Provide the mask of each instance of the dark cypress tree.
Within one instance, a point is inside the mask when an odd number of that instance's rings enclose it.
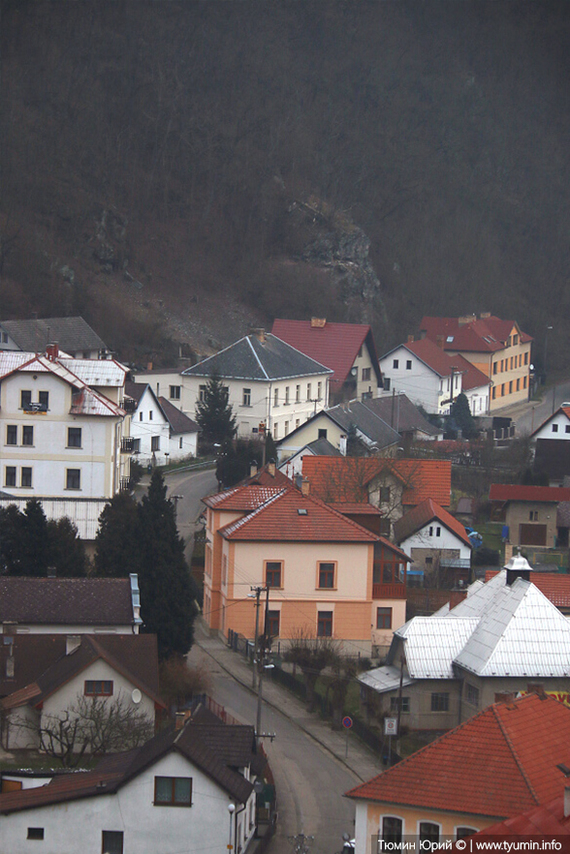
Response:
[[[84,544],[79,537],[77,528],[68,517],[63,517],[57,520],[49,520],[47,524],[49,551],[49,565],[54,567],[56,577],[82,577],[86,575],[87,562]]]
[[[21,575],[21,553],[24,540],[24,516],[15,505],[11,504],[6,507],[0,508],[0,574]]]
[[[48,523],[41,503],[36,498],[28,500],[23,515],[22,540],[21,547],[20,570],[19,574],[26,576],[45,577],[50,563],[50,552],[48,536]]]
[[[468,400],[465,394],[461,393],[454,401],[450,410],[450,420],[454,422],[458,430],[461,430],[463,437],[467,439],[474,438],[478,433],[474,418],[471,413]]]
[[[139,521],[137,503],[127,492],[120,492],[111,499],[104,509],[99,519],[99,529],[96,537],[95,568],[97,576],[112,577],[125,577],[132,573],[138,573],[140,564],[140,547],[138,531]]]
[[[228,393],[220,378],[214,375],[209,380],[205,388],[203,399],[198,401],[196,407],[196,420],[201,430],[200,441],[205,450],[211,451],[215,444],[223,445],[234,438],[237,429],[236,418],[231,407],[228,402]]]
[[[141,615],[144,625],[144,632],[157,634],[159,655],[164,658],[172,654],[186,654],[191,646],[193,638],[193,623],[196,613],[197,588],[190,575],[184,556],[184,543],[177,531],[174,505],[166,496],[166,487],[161,472],[154,470],[149,488],[138,507],[140,555],[139,584],[141,595]]]

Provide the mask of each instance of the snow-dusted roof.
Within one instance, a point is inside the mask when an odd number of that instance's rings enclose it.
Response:
[[[59,359],[60,363],[84,382],[91,386],[102,387],[100,386],[123,387],[128,369],[115,360]]]

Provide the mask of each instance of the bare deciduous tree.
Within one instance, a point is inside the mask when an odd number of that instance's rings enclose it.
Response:
[[[311,713],[315,708],[315,687],[318,678],[325,668],[332,665],[338,657],[338,643],[331,637],[316,636],[309,628],[303,628],[294,633],[284,659],[299,666],[305,678],[307,710]]]
[[[152,719],[143,711],[131,703],[120,693],[115,699],[78,695],[73,705],[59,715],[43,715],[38,723],[22,719],[15,721],[18,727],[38,734],[40,750],[49,756],[60,761],[64,767],[76,767],[85,754],[95,756],[128,750],[142,745],[154,735],[154,725]]]

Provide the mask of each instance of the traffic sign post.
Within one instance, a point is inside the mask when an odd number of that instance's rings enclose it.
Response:
[[[392,739],[392,736],[398,736],[398,718],[388,717],[384,719],[384,735],[388,735],[388,767],[391,767]]]
[[[348,734],[350,729],[353,725],[353,719],[349,716],[345,716],[342,721],[342,725],[346,731],[346,743],[345,758],[349,757],[348,756]]]

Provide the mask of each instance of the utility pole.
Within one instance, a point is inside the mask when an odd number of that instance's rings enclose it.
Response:
[[[266,647],[267,640],[269,593],[270,588],[268,584],[265,588],[258,588],[258,603],[259,601],[259,595],[263,589],[266,593],[265,612],[264,623],[263,644],[258,644],[257,657],[258,679],[257,718],[256,719],[256,734],[258,739],[261,734],[261,721],[262,699],[263,676],[264,672]]]
[[[258,586],[259,587],[251,587],[251,589],[254,593],[256,600],[255,606],[256,610],[255,619],[254,653],[252,679],[252,689],[256,691],[257,685],[257,666],[258,652],[259,630],[259,617],[260,595],[263,588]]]

